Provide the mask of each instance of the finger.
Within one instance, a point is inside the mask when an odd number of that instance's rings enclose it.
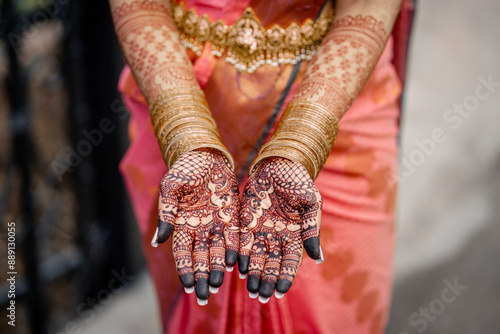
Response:
[[[189,293],[193,292],[195,281],[192,259],[192,249],[193,239],[190,232],[181,228],[174,231],[173,236],[173,240],[172,245],[173,253],[176,265],[176,269],[180,279],[182,285],[184,286],[185,290]]]
[[[282,298],[284,293],[288,292],[294,280],[301,261],[302,256],[303,252],[303,247],[300,238],[297,231],[296,237],[292,237],[292,240],[287,242],[283,250],[283,260],[279,277],[276,289],[276,298]]]
[[[238,253],[240,240],[240,224],[239,219],[240,201],[238,184],[234,175],[231,181],[230,196],[231,201],[223,210],[229,213],[227,214],[230,219],[224,226],[224,233],[226,248],[226,265],[233,268],[237,261],[238,257]]]
[[[177,184],[166,177],[164,177],[160,185],[160,192],[158,208],[158,227],[157,242],[162,243],[168,240],[174,229],[174,223],[177,216],[177,211],[178,201],[177,197],[174,193],[174,187],[177,187]]]
[[[237,259],[239,244],[239,204],[240,202],[238,184],[235,175],[231,170],[231,166],[228,160],[219,153],[218,153],[214,162],[212,182],[208,184],[211,194],[210,202],[218,208],[214,213],[214,217],[223,227],[226,249],[226,259],[228,271],[233,268],[236,263]]]
[[[254,236],[252,232],[247,228],[242,228],[240,234],[240,247],[238,259],[238,265],[239,271],[242,275],[246,275],[248,273],[249,267],[250,258],[251,250],[253,246],[254,242]]]
[[[208,285],[210,264],[209,256],[208,239],[208,233],[206,232],[195,235],[194,248],[193,252],[194,254],[194,272],[196,283],[195,291],[196,295],[199,299],[204,300],[208,299],[210,294]]]
[[[225,227],[224,235],[225,233],[226,250],[226,254],[225,258],[227,267],[234,267],[238,259],[239,237],[240,232],[239,227],[234,225],[230,226],[229,225]]]
[[[264,267],[265,259],[267,251],[267,247],[263,236],[259,236],[255,241],[252,248],[252,252],[250,256],[249,265],[248,277],[247,284],[247,288],[250,293],[252,298],[256,298],[258,290],[259,290],[263,267]]]
[[[268,240],[268,244],[269,250],[267,254],[263,272],[263,275],[259,289],[259,300],[264,303],[266,303],[275,290],[278,279],[280,272],[280,268],[282,260],[282,248],[280,243],[276,239],[272,238]]]
[[[255,226],[259,216],[256,209],[257,206],[253,200],[256,196],[255,192],[247,181],[247,185],[243,195],[243,199],[241,204],[240,217],[240,245],[238,261],[238,267],[241,274],[246,275],[249,269],[250,256],[254,242],[254,235],[249,227],[255,228]]]
[[[315,195],[317,199],[315,203],[306,208],[302,214],[302,238],[304,245],[306,251],[310,258],[315,259],[318,264],[323,262],[323,257],[320,245],[319,230],[320,232],[321,219],[322,207],[323,201],[319,192],[316,189]]]
[[[216,232],[211,236],[209,245],[210,259],[209,289],[213,293],[217,293],[219,288],[223,283],[225,268],[225,246],[224,237],[221,232]]]

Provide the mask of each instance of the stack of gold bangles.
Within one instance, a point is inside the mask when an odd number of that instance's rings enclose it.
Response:
[[[229,161],[234,171],[234,162],[231,155],[223,145],[220,138],[215,121],[212,117],[206,100],[203,91],[198,88],[192,87],[177,87],[160,94],[153,99],[149,105],[150,113],[155,132],[165,163],[169,169],[183,153],[200,148],[213,148],[219,150]]]
[[[338,132],[338,121],[336,116],[330,111],[320,104],[306,101],[294,101],[287,106],[280,121],[271,138],[267,143],[262,146],[257,157],[252,164],[250,168],[250,175],[261,160],[266,158],[275,156],[287,158],[295,162],[301,163],[306,169],[313,180],[317,177],[328,157]]]

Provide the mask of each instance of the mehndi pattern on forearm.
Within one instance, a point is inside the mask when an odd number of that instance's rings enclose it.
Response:
[[[358,15],[354,17],[347,15],[335,21],[329,33],[323,42],[317,54],[311,62],[293,100],[302,100],[320,103],[336,114],[340,118],[360,92],[375,66],[384,47],[387,36],[384,23],[369,15],[367,16]]]
[[[184,48],[181,43],[179,34],[171,16],[167,4],[152,0],[142,0],[122,4],[113,10],[113,18],[118,39],[128,64],[131,68],[139,86],[145,97],[149,99],[162,92],[177,86],[198,86],[190,61]]]

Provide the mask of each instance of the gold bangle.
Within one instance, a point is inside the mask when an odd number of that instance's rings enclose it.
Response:
[[[149,101],[148,105],[152,106],[161,101],[162,100],[168,99],[173,96],[183,95],[187,95],[193,97],[191,98],[199,96],[203,98],[204,98],[204,92],[200,89],[196,87],[188,86],[181,86],[183,87],[178,87],[172,88],[155,96],[151,101]]]
[[[331,133],[332,127],[327,125],[325,122],[321,122],[313,119],[314,116],[310,114],[305,114],[307,113],[302,114],[296,113],[298,114],[288,115],[287,117],[280,120],[280,124],[293,123],[305,125],[306,124],[312,128],[323,133]]]
[[[317,117],[321,118],[323,122],[328,122],[330,126],[334,124],[331,123],[338,123],[338,119],[333,112],[328,109],[322,105],[314,102],[298,100],[297,101],[293,101],[287,106],[288,112],[300,110],[306,111]]]
[[[177,137],[171,138],[171,141],[165,140],[160,143],[163,153],[164,159],[168,164],[169,159],[179,148],[177,141],[184,137],[189,136],[195,136],[200,138],[204,140],[218,140],[218,133],[210,129],[201,128],[194,131],[189,130],[178,133]]]
[[[316,142],[312,140],[308,140],[304,138],[299,136],[295,136],[284,133],[280,133],[279,137],[275,138],[272,142],[275,143],[271,146],[279,145],[282,143],[286,143],[293,144],[299,142],[310,150],[315,158],[315,166],[320,166],[326,158],[324,158],[323,150],[320,148]]]
[[[181,127],[176,130],[172,131],[162,142],[170,143],[174,143],[174,140],[182,135],[186,133],[189,134],[195,134],[202,133],[207,134],[207,138],[212,137],[217,138],[217,140],[220,140],[219,135],[216,128],[204,127],[188,125]]]
[[[334,141],[338,133],[338,124],[334,124],[333,126],[327,126],[325,121],[322,123],[317,121],[313,121],[312,118],[313,116],[309,114],[296,114],[285,119],[283,121],[284,124],[293,124],[291,123],[306,125],[322,134],[323,137],[328,141],[329,145],[333,145],[333,141]]]
[[[214,126],[216,126],[215,120],[211,116],[204,113],[197,112],[193,111],[187,112],[177,111],[179,112],[173,112],[170,114],[166,114],[162,116],[159,120],[154,123],[154,128],[155,134],[159,134],[164,127],[177,122],[181,121],[185,119],[192,118],[204,119],[209,122]]]
[[[149,105],[151,110],[152,109],[157,108],[163,105],[169,105],[178,103],[180,101],[187,100],[191,101],[195,101],[204,103],[207,101],[206,100],[203,95],[178,94],[172,95],[174,94],[166,96],[165,96],[160,99],[157,100],[153,103]]]
[[[204,97],[197,96],[183,95],[175,95],[164,99],[160,100],[154,104],[150,105],[150,111],[154,111],[160,109],[165,106],[167,108],[177,105],[186,103],[186,100],[190,104],[194,102],[199,103],[207,107],[209,106]]]
[[[330,152],[333,141],[333,136],[325,131],[324,129],[318,128],[305,119],[301,123],[299,119],[292,120],[288,119],[280,122],[271,138],[273,140],[286,136],[296,140],[299,140],[310,146],[317,155],[321,156],[321,161],[325,161]]]
[[[279,121],[284,123],[293,122],[297,123],[306,124],[326,134],[330,134],[335,131],[337,126],[335,122],[328,122],[332,120],[321,119],[316,115],[312,113],[299,109],[289,113]]]
[[[285,134],[281,135],[280,133],[280,137],[271,140],[262,146],[260,152],[264,152],[269,149],[282,144],[286,144],[289,146],[293,147],[297,146],[297,149],[307,155],[310,159],[315,165],[319,165],[321,161],[321,156],[318,152],[308,145],[309,144],[301,140],[304,138],[297,138],[297,136],[288,136]],[[309,151],[309,154],[304,153]]]
[[[334,128],[338,128],[339,121],[335,114],[322,105],[314,102],[304,101],[299,100],[291,102],[287,107],[286,110],[288,114],[300,114],[300,112],[310,115],[312,120],[319,118],[318,123],[327,125],[330,129]]]
[[[298,138],[304,137],[308,140],[316,142],[320,147],[322,152],[325,154],[329,152],[329,147],[330,145],[328,140],[324,138],[324,136],[320,133],[316,133],[313,128],[308,127],[303,124],[293,124],[287,123],[280,126],[276,130],[276,137],[273,136],[273,138],[279,138],[283,133],[292,134],[296,134]]]
[[[170,133],[180,127],[184,126],[185,124],[189,124],[199,126],[203,125],[206,127],[214,128],[216,126],[212,122],[213,119],[210,119],[202,117],[190,117],[186,118],[178,119],[173,122],[169,123],[165,123],[165,124],[160,130],[157,136],[159,142],[164,140]]]
[[[209,107],[204,96],[194,95],[190,95],[180,94],[182,95],[176,94],[178,95],[170,95],[153,103],[149,105],[149,109],[152,119],[156,119],[158,115],[156,114],[164,109],[168,110],[173,108],[173,107],[185,105],[192,105],[193,103],[200,104],[208,111]]]
[[[215,121],[212,116],[203,91],[198,88],[189,86],[184,86],[171,89],[156,96],[149,102],[149,111],[154,130],[156,136],[165,162],[168,168],[185,152],[204,147],[216,149],[227,158],[234,172],[234,162],[232,156],[222,143],[217,128]]]
[[[151,115],[151,117],[153,124],[160,122],[165,118],[173,118],[180,115],[188,116],[189,115],[203,114],[211,117],[210,111],[208,108],[196,103],[189,103],[191,104],[178,105],[167,108],[162,108],[161,113],[155,115],[155,116]]]
[[[308,122],[314,127],[328,133],[332,132],[338,125],[338,124],[334,118],[321,117],[322,115],[308,110],[302,109],[295,109],[285,113],[279,122],[285,122],[289,121],[296,120],[300,122]]]
[[[152,119],[156,119],[161,116],[164,112],[178,108],[182,108],[184,106],[189,106],[195,104],[202,106],[199,108],[209,110],[209,107],[205,100],[199,99],[194,99],[187,96],[178,96],[176,97],[172,97],[172,101],[162,101],[159,103],[150,107],[149,109]]]
[[[289,104],[286,109],[286,112],[280,121],[280,124],[293,126],[294,125],[298,127],[308,126],[313,130],[319,131],[317,135],[326,141],[327,147],[326,152],[330,152],[332,146],[338,133],[338,121],[335,115],[327,109],[321,105],[316,103],[305,101],[296,101]]]
[[[333,113],[323,106],[317,103],[306,101],[294,101],[286,107],[282,117],[273,134],[268,142],[262,146],[257,157],[252,164],[249,171],[250,175],[254,170],[256,165],[263,159],[272,156],[280,156],[302,164],[306,169],[313,180],[316,178],[328,158],[332,147],[338,132],[338,119]]]

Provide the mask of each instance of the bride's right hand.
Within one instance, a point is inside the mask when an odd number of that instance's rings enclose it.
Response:
[[[160,193],[158,213],[157,243],[163,243],[172,235],[172,244],[176,267],[180,280],[185,289],[189,294],[195,289],[199,304],[204,305],[211,292],[216,293],[222,284],[226,268],[231,271],[237,260],[239,244],[239,209],[240,203],[237,180],[226,157],[214,149],[198,149],[183,154],[175,163],[163,178],[160,185]]]

